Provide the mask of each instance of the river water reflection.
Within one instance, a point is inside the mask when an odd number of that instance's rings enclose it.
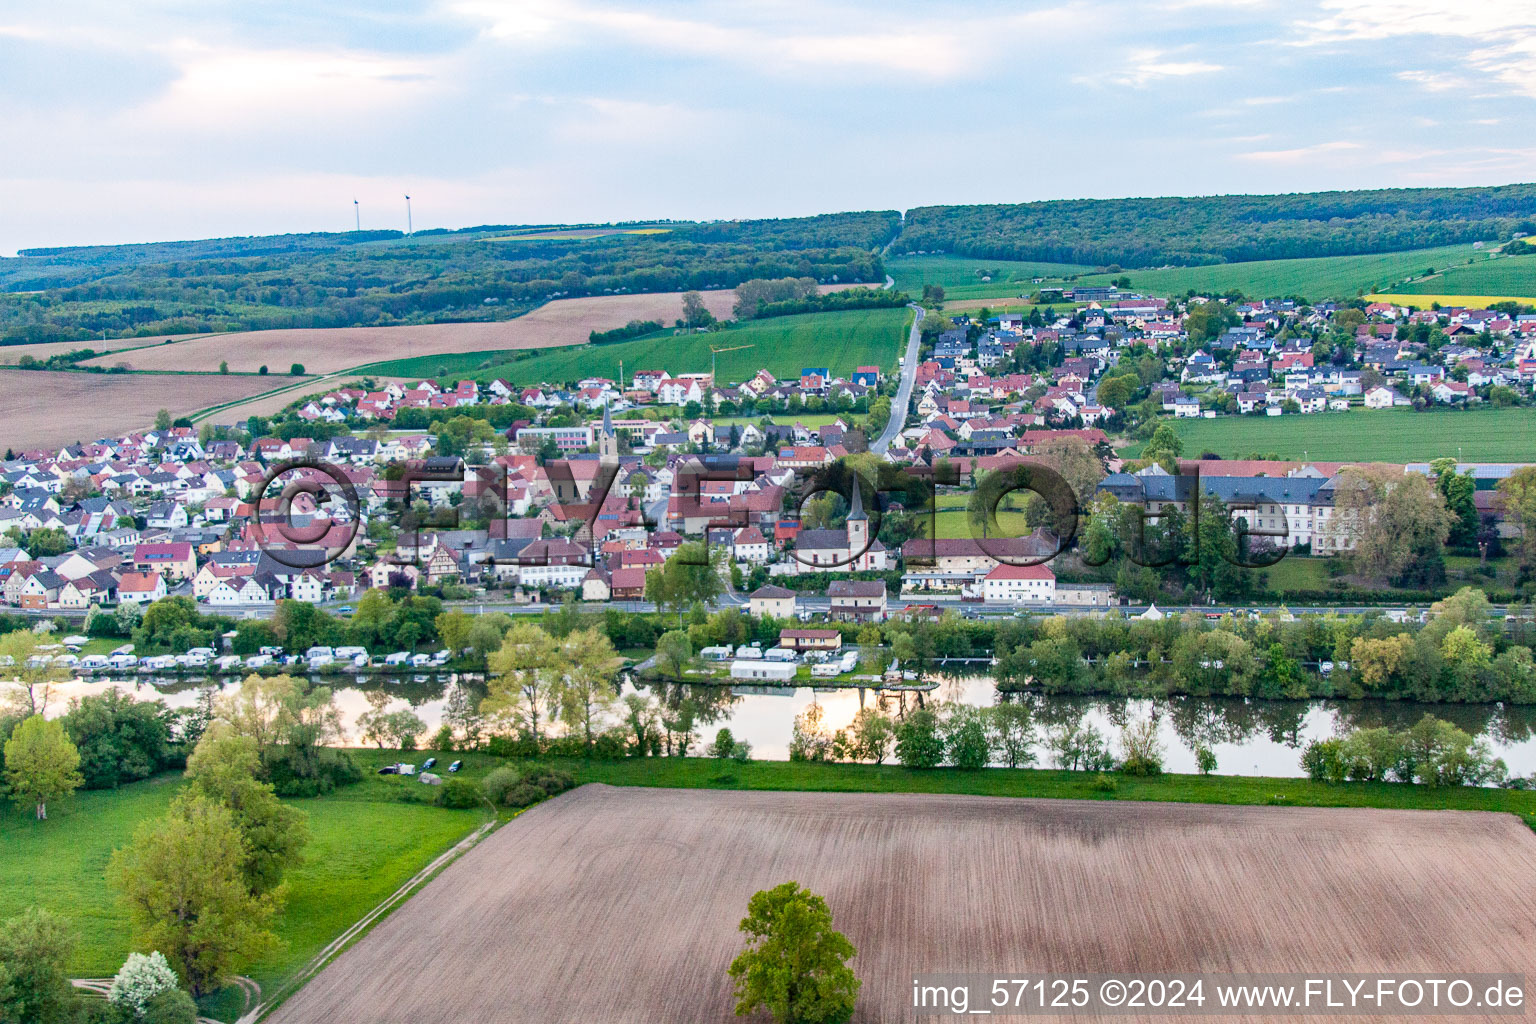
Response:
[[[998,694],[988,676],[949,677],[924,694],[850,689],[823,691],[801,688],[770,691],[748,687],[640,686],[669,702],[693,695],[700,710],[696,731],[704,746],[721,726],[751,744],[755,759],[786,760],[794,717],[815,701],[823,708],[823,725],[831,731],[847,725],[861,706],[879,702],[894,714],[923,702],[956,701],[983,707],[1008,699],[1028,701],[1040,726],[1080,717],[1113,738],[1125,722],[1150,715],[1157,721],[1169,772],[1196,772],[1193,745],[1203,743],[1216,752],[1220,774],[1282,776],[1300,776],[1300,752],[1305,743],[1357,727],[1407,728],[1427,712],[1449,720],[1474,735],[1485,738],[1513,775],[1536,775],[1536,706],[1488,704],[1467,705],[1335,700],[1288,701],[1182,697],[1145,699]],[[348,742],[357,744],[356,719],[389,696],[386,711],[408,707],[426,722],[429,735],[439,727],[451,689],[461,686],[480,692],[484,681],[471,675],[434,674],[385,678],[343,675],[316,677],[314,681],[334,688]],[[172,707],[192,707],[209,687],[230,693],[240,685],[238,676],[164,679],[129,677],[77,680],[58,685],[49,714],[61,713],[70,699],[118,686],[142,699],[162,699]],[[1041,764],[1049,764],[1045,750],[1036,745]],[[637,691],[626,681],[624,693]]]

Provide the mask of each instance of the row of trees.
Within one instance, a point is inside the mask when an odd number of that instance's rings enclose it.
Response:
[[[1393,781],[1440,786],[1500,784],[1508,772],[1502,759],[1494,757],[1486,740],[1476,739],[1452,723],[1427,714],[1417,723],[1404,731],[1378,727],[1353,730],[1342,736],[1312,741],[1303,751],[1301,763],[1308,776],[1316,781]]]

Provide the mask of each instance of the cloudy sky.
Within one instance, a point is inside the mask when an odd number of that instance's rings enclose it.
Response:
[[[0,254],[35,246],[351,228],[356,196],[364,227],[405,227],[404,193],[411,193],[416,226],[764,216],[943,203],[1389,186],[1498,184],[1536,177],[1536,0],[1078,0],[1000,3],[977,0],[759,0],[705,4],[661,0],[264,0],[8,1],[0,9]]]

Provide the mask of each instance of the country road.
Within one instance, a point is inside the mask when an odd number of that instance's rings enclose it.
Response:
[[[893,401],[890,418],[880,437],[872,444],[870,450],[877,454],[884,454],[888,448],[904,427],[914,383],[921,335],[921,327],[926,311],[915,303],[910,305],[915,314],[902,367],[902,376],[897,395]]]

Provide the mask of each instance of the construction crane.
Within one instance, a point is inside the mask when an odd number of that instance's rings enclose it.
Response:
[[[709,346],[712,354],[711,367],[711,384],[715,383],[716,379],[716,356],[721,353],[753,348],[755,348],[755,344],[742,345],[727,347],[719,347]]]

